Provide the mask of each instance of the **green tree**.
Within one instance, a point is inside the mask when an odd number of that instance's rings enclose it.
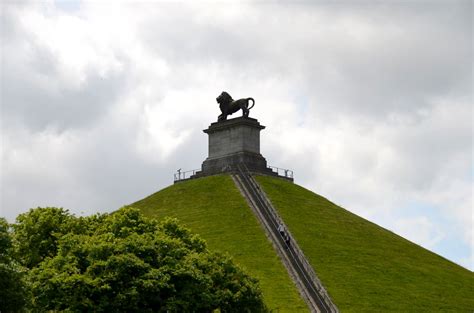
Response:
[[[266,311],[257,281],[250,277],[227,256],[209,252],[204,241],[181,226],[174,219],[166,219],[160,222],[144,217],[138,210],[131,208],[124,208],[112,214],[98,215],[86,218],[73,218],[76,222],[67,221],[69,231],[64,233],[64,225],[59,225],[56,218],[51,218],[51,210],[37,211],[47,215],[48,230],[39,232],[47,237],[40,241],[37,235],[32,237],[35,242],[50,242],[50,247],[34,255],[43,260],[29,272],[29,280],[31,284],[33,311],[42,312],[50,310],[76,312],[92,311],[97,312],[211,312],[216,309],[225,312],[262,312]],[[54,216],[58,217],[58,211],[54,211]],[[57,229],[51,228],[51,224],[55,224]],[[15,228],[24,231],[24,227]],[[62,210],[59,215],[64,216]]]
[[[25,290],[23,280],[23,272],[21,268],[12,257],[12,244],[11,235],[9,229],[9,225],[4,218],[0,218],[0,312],[16,312],[21,311],[25,303]]]
[[[14,231],[14,240],[16,253],[21,264],[29,268],[33,268],[47,257],[53,257],[57,252],[57,243],[59,238],[72,230],[73,225],[78,225],[75,221],[75,217],[66,210],[61,208],[48,207],[42,208],[31,209],[27,212],[19,215],[16,220],[17,223],[13,225]]]

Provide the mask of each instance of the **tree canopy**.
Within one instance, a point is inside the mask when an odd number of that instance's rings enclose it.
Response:
[[[0,218],[0,312],[10,312],[21,311],[25,303],[25,290],[23,282],[23,271],[21,267],[12,257],[12,241],[9,224],[7,222],[4,218]]]
[[[138,209],[124,208],[111,214],[94,215],[89,217],[75,217],[66,210],[55,208],[37,208],[19,216],[15,225],[13,235],[16,255],[21,264],[28,268],[26,286],[30,292],[29,306],[33,312],[56,311],[82,312],[86,311],[103,312],[211,312],[215,310],[223,312],[262,312],[266,311],[257,281],[249,276],[227,256],[209,251],[201,238],[179,225],[176,219],[165,219],[161,221],[144,217]]]

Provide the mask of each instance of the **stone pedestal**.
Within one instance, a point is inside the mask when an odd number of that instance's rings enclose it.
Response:
[[[240,117],[220,122],[213,123],[203,131],[209,135],[209,155],[202,165],[202,171],[197,173],[196,177],[206,176],[229,171],[240,163],[244,163],[250,171],[270,174],[273,172],[267,166],[266,160],[260,153],[260,131],[265,128],[256,119]]]

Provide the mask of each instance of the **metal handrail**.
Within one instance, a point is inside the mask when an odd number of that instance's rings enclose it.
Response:
[[[281,217],[279,215],[273,208],[273,207],[268,201],[267,197],[265,196],[261,198],[265,204],[268,211],[267,211],[270,215],[274,221],[275,225],[279,225],[280,224],[284,225],[286,235],[290,237],[290,242],[294,243],[292,251],[296,254],[297,258],[302,264],[306,272],[310,276],[312,280],[316,282],[316,288],[319,292],[323,291],[324,293],[321,282],[315,273],[312,267],[307,260],[306,256],[304,254],[301,249],[296,243],[296,241]],[[263,190],[259,186],[253,179],[249,179],[249,180],[259,192],[264,194]],[[323,298],[328,299],[327,294],[323,294]]]
[[[292,170],[281,168],[273,166],[267,166],[273,171],[277,173],[277,175],[289,178],[293,178],[294,173],[293,172]],[[283,174],[280,174],[281,173]]]
[[[257,192],[256,195],[261,192],[264,196],[257,196],[260,203],[264,205],[264,209],[269,216],[273,227],[276,229],[278,224],[283,224],[286,230],[286,234],[290,237],[290,242],[294,243],[292,249],[288,246],[288,250],[287,250],[294,259],[300,261],[295,264],[300,268],[300,263],[304,269],[302,278],[309,282],[309,287],[314,290],[316,295],[325,307],[324,309],[333,312],[338,312],[337,307],[333,304],[321,282],[316,275],[313,269],[304,255],[301,249],[298,245],[281,218],[275,210],[260,187],[256,182],[251,175],[246,176],[243,172],[249,172],[244,163],[242,164],[243,170],[237,167],[242,176],[246,178],[251,187]],[[311,281],[308,281],[307,275],[309,275]],[[286,245],[288,244],[282,238]]]
[[[188,179],[192,176],[196,174],[196,172],[200,170],[201,169],[196,169],[185,171],[181,171],[181,169],[180,169],[175,173],[174,174],[174,182],[175,182]]]

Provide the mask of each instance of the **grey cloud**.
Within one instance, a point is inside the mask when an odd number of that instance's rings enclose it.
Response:
[[[58,58],[54,53],[35,41],[28,33],[19,31],[17,38],[3,45],[5,61],[2,70],[2,112],[6,121],[16,120],[31,129],[41,131],[48,127],[52,127],[62,130],[66,128],[85,127],[92,125],[105,114],[109,106],[114,105],[119,96],[125,88],[127,77],[126,73],[114,73],[104,76],[91,69],[85,74],[85,82],[79,87],[74,86],[76,82],[69,83],[62,80],[58,63]]]
[[[2,153],[2,187],[2,213],[12,218],[20,211],[36,205],[56,205],[89,212],[111,210],[134,201],[170,184],[173,170],[198,168],[206,155],[206,136],[201,131],[217,114],[216,95],[224,88],[237,96],[255,96],[258,104],[252,113],[268,127],[263,133],[262,152],[270,164],[294,168],[297,181],[349,207],[374,212],[382,206],[404,206],[400,196],[418,194],[430,203],[427,191],[434,188],[432,182],[448,178],[458,181],[465,170],[471,168],[472,126],[467,115],[472,96],[472,11],[470,2],[403,2],[290,4],[286,2],[267,4],[257,2],[238,5],[237,13],[227,18],[212,15],[228,10],[226,5],[213,4],[183,5],[156,3],[130,4],[128,27],[133,30],[133,47],[109,47],[122,65],[121,69],[102,75],[96,68],[88,68],[83,85],[73,87],[62,75],[55,53],[30,36],[8,12],[2,16],[3,29],[2,108],[2,132],[16,144],[5,143]],[[162,157],[160,131],[170,128],[171,137],[187,132],[191,134],[167,157]],[[290,149],[280,134],[305,135],[310,144]],[[160,143],[146,151],[153,142],[139,143],[140,132],[146,132],[158,122],[162,128],[150,134]],[[146,109],[157,109],[150,126],[141,124]],[[444,113],[457,117],[450,121],[439,120],[436,109],[448,105]],[[42,147],[42,135],[52,131],[52,138],[66,138]],[[151,63],[162,60],[168,69],[155,74]],[[88,3],[78,11],[85,20],[89,19]],[[394,159],[388,161],[379,152],[385,149],[392,151]],[[179,100],[166,98],[171,93],[184,94]],[[443,165],[457,162],[459,166],[453,170]],[[25,6],[25,10],[42,10]],[[330,150],[333,144],[340,150]]]
[[[287,5],[269,5],[257,3],[247,8],[234,22],[221,25],[210,19],[199,19],[200,11],[182,9],[172,5],[164,6],[171,14],[161,13],[160,18],[147,20],[143,38],[153,51],[178,69],[185,63],[203,67],[217,61],[223,68],[227,65],[237,69],[233,75],[242,79],[241,73],[265,79],[269,77],[298,81],[301,89],[312,100],[311,104],[329,116],[335,114],[330,111],[344,112],[382,118],[388,114],[408,111],[412,113],[423,107],[431,107],[431,98],[448,93],[458,95],[467,93],[472,83],[469,62],[472,54],[471,41],[472,35],[469,3],[462,2],[458,4],[418,2],[414,3],[363,4]],[[358,31],[358,22],[369,28],[368,34],[351,34]],[[217,14],[228,9],[223,5],[214,7]],[[203,4],[201,11],[206,11]]]
[[[200,165],[206,153],[205,137],[197,131],[180,146],[173,157],[167,159],[163,162],[158,162],[160,156],[156,155],[157,161],[152,161],[145,159],[137,153],[135,146],[136,133],[134,129],[109,127],[101,131],[80,129],[72,131],[68,130],[60,135],[68,138],[64,148],[59,151],[50,151],[51,147],[34,144],[33,156],[37,161],[26,166],[15,159],[3,158],[1,167],[5,166],[2,176],[2,186],[1,214],[11,220],[29,208],[40,206],[56,206],[69,208],[76,213],[90,214],[100,211],[110,211],[131,203],[173,183],[173,172],[181,167],[185,170],[193,169]],[[37,141],[38,135],[30,134],[34,139],[26,142]],[[27,142],[15,144],[24,147]],[[15,150],[15,146],[10,146],[9,149]]]
[[[5,90],[3,94],[5,106],[3,111],[5,118],[19,121],[29,128],[36,131],[41,131],[48,127],[52,127],[61,131],[68,128],[87,127],[96,124],[116,102],[121,94],[125,84],[123,76],[104,78],[92,73],[86,80],[86,83],[77,90],[72,90],[65,88],[53,92],[39,88],[35,85],[26,83],[23,78],[12,75],[7,75],[4,85]],[[47,76],[43,79],[49,79]]]

